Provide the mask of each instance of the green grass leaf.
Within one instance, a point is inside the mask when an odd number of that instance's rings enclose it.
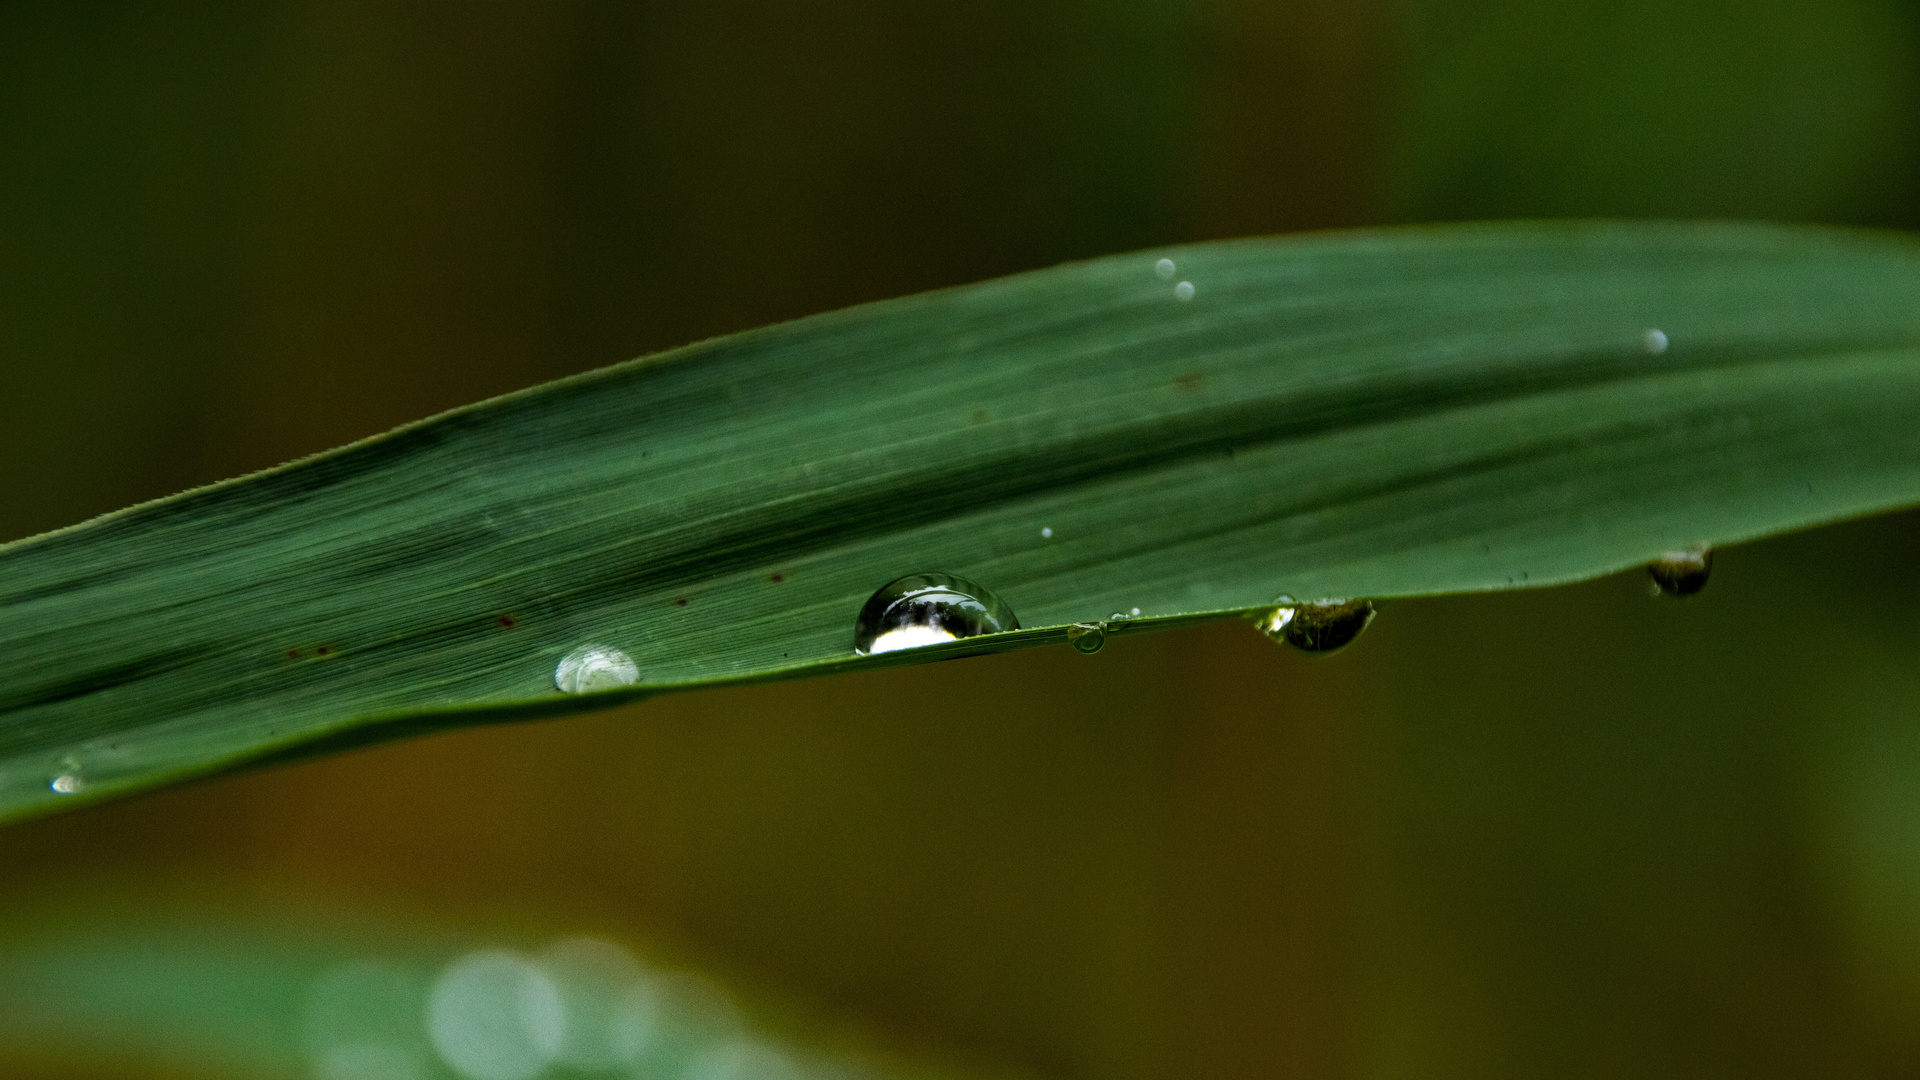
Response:
[[[183,913],[161,896],[143,896],[132,902],[68,901],[59,912],[26,911],[0,933],[0,1073],[55,1076],[189,1076],[206,1080],[307,1080],[338,1077],[454,1080],[532,1066],[547,1080],[641,1076],[750,1075],[767,1080],[956,1079],[952,1067],[880,1055],[833,1030],[828,1016],[799,1011],[791,1003],[738,998],[690,970],[634,956],[623,944],[604,938],[490,941],[467,930],[308,908],[291,918],[284,907],[233,905],[213,915]],[[458,964],[490,958],[494,978],[459,980]],[[761,1066],[745,1073],[724,1067],[736,1062]],[[792,1036],[809,1031],[821,1038],[799,1043]]]
[[[839,312],[714,340],[465,408],[330,453],[0,548],[0,815],[17,815],[244,763],[438,728],[596,708],[664,692],[1063,642],[1067,624],[1140,608],[1123,632],[1260,608],[1284,594],[1378,598],[1543,585],[1613,572],[1677,547],[1731,542],[1920,501],[1920,246],[1902,237],[1767,225],[1550,223],[1410,229],[1209,244],[1113,257]],[[899,573],[949,570],[992,586],[1027,630],[863,660],[851,654],[854,616],[870,592]],[[558,658],[587,641],[617,646],[637,661],[641,684],[629,690],[562,696],[551,681]]]

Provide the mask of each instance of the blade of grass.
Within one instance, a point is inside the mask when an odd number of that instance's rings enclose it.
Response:
[[[1389,597],[1542,585],[1612,572],[1680,546],[1726,543],[1920,501],[1920,247],[1899,236],[1753,225],[1554,223],[1408,229],[1202,245],[1108,258],[830,314],[714,340],[465,408],[330,453],[1,548],[0,816],[19,815],[257,760],[433,728],[602,707],[663,692],[1059,642],[1067,624],[1140,608],[1129,631],[1268,606],[1277,595]],[[1029,630],[871,659],[851,655],[852,619],[869,592],[899,574],[929,568],[964,574],[997,589]],[[639,686],[570,697],[553,690],[554,662],[589,640],[621,647],[639,663]]]

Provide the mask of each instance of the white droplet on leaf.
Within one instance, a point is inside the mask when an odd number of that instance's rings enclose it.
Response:
[[[633,660],[619,649],[602,645],[586,645],[570,653],[560,661],[555,670],[554,681],[557,688],[566,693],[584,693],[630,686],[637,682],[639,672]]]

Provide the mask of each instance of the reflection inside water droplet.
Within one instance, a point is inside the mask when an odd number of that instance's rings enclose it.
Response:
[[[1175,286],[1174,293],[1176,299],[1183,302],[1193,300],[1195,293],[1195,287],[1191,281],[1181,281]]]
[[[1711,570],[1711,550],[1705,548],[1667,552],[1647,566],[1657,594],[1676,597],[1690,596],[1701,591],[1707,583]]]
[[[555,670],[554,681],[557,688],[565,693],[585,693],[633,685],[638,679],[638,669],[630,657],[617,648],[596,644],[583,646],[570,653],[560,661]]]
[[[1169,280],[1173,277],[1176,268],[1173,260],[1166,258],[1160,258],[1155,265],[1155,275],[1163,280]]]
[[[929,572],[901,576],[875,592],[861,609],[856,622],[855,651],[864,656],[1019,629],[1019,623],[1010,607],[990,590],[972,581],[945,573]]]
[[[1311,654],[1323,655],[1339,650],[1352,642],[1370,624],[1375,612],[1368,600],[1326,599],[1310,603],[1301,603],[1282,596],[1281,604],[1261,619],[1258,629],[1269,638]]]
[[[1075,649],[1084,654],[1092,654],[1098,652],[1104,645],[1106,638],[1106,627],[1099,623],[1076,623],[1068,627],[1067,638]]]

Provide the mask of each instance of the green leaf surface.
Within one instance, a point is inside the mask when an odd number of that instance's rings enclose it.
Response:
[[[1140,609],[1120,633],[1269,606],[1278,595],[1392,597],[1542,585],[1609,573],[1681,546],[1721,544],[1920,501],[1920,247],[1900,236],[1752,225],[1547,223],[1409,229],[1208,244],[1118,256],[852,309],[690,346],[449,413],[333,452],[0,548],[0,815],[16,815],[240,764],[422,730],[601,707],[663,692],[1062,642],[1067,625]],[[946,570],[989,584],[1012,606],[1027,630],[867,659],[852,654],[853,618],[871,591],[901,573]],[[629,690],[563,696],[552,684],[557,659],[588,641],[620,647],[638,662],[641,684]]]

